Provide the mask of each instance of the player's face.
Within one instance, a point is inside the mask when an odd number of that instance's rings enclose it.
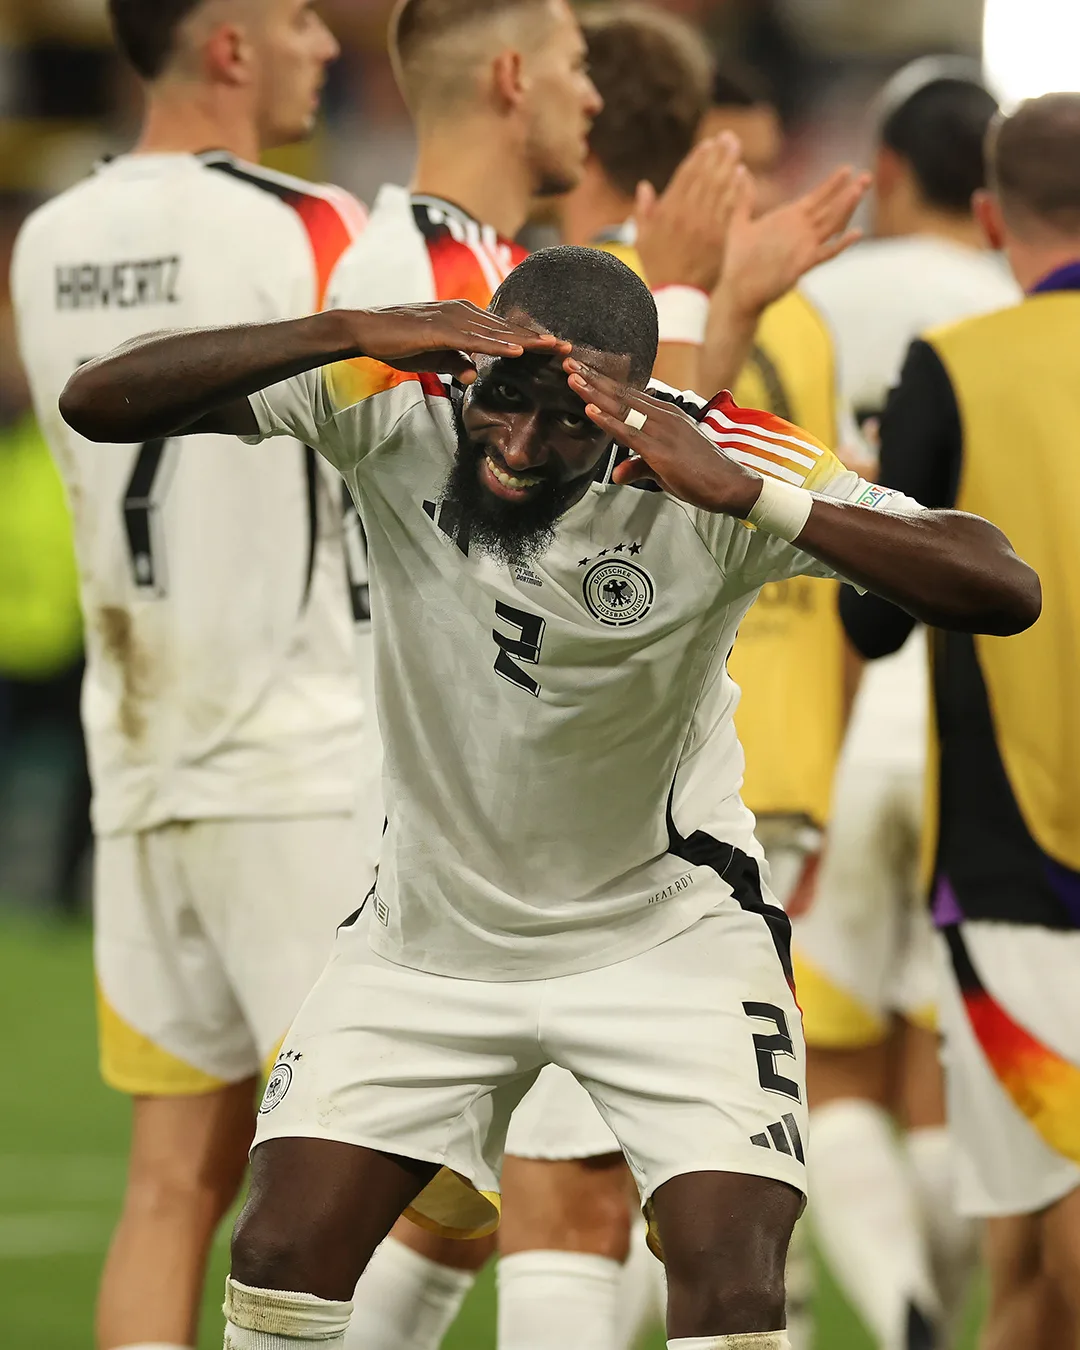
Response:
[[[783,132],[778,113],[769,104],[760,104],[748,107],[739,107],[731,105],[715,105],[706,112],[698,131],[698,140],[732,131],[738,136],[742,149],[742,161],[753,175],[757,188],[757,206],[760,212],[778,204],[782,196],[777,178],[783,151]]]
[[[588,149],[588,133],[603,103],[588,74],[586,45],[576,19],[565,0],[549,0],[550,17],[542,44],[529,55],[526,70],[529,86],[526,114],[528,118],[526,151],[534,174],[536,196],[561,195],[576,186],[582,173]]]
[[[263,21],[253,36],[257,49],[259,78],[257,117],[261,143],[266,148],[287,144],[304,138],[312,132],[318,112],[320,96],[328,64],[340,54],[337,42],[315,10],[313,0],[266,0]]]
[[[569,388],[561,357],[529,356],[478,362],[478,377],[466,394],[461,416],[457,457],[443,494],[458,509],[473,544],[512,565],[538,555],[550,544],[557,519],[583,496],[611,440],[586,417],[582,400]],[[588,352],[589,362],[620,381],[627,377],[629,358]]]

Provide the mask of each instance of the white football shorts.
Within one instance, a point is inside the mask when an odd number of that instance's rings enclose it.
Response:
[[[919,840],[922,822],[923,772],[920,764],[878,764],[842,760],[835,787],[833,813],[810,910],[792,921],[793,958],[807,1044],[825,1049],[858,1048],[884,1039],[893,1012],[928,1030],[935,1027],[936,978],[932,921],[918,883]]]
[[[339,933],[332,959],[302,1008],[271,1073],[260,1111],[254,1147],[276,1137],[320,1137],[436,1163],[444,1168],[411,1207],[408,1217],[449,1237],[478,1236],[497,1227],[499,1175],[511,1113],[548,1063],[571,1072],[591,1098],[627,1158],[643,1199],[676,1175],[703,1170],[756,1174],[805,1190],[805,1058],[798,1009],[781,960],[786,921],[774,910],[779,946],[761,912],[743,908],[718,877],[716,907],[685,932],[640,955],[596,970],[535,981],[481,982],[435,975],[391,963],[371,952],[367,935],[369,911]]]
[[[940,1011],[949,1127],[955,1143],[958,1206],[965,1215],[988,1217],[1036,1213],[1080,1186],[1080,952],[1080,934],[1005,923],[966,920],[957,930],[981,988],[962,988],[945,934],[936,938],[940,972]]]
[[[618,1142],[588,1093],[569,1072],[554,1065],[547,1065],[512,1114],[506,1140],[506,1154],[528,1159],[555,1160],[594,1158],[620,1151]],[[783,909],[802,877],[804,868],[820,846],[820,832],[801,818],[775,817],[758,820],[758,836],[765,849],[768,870],[765,875],[773,897]]]
[[[107,1084],[134,1095],[185,1095],[212,1090],[267,1070],[291,1021],[328,960],[337,926],[360,907],[373,878],[360,860],[359,831],[351,814],[299,818],[211,820],[169,824],[143,832],[98,837],[94,873],[95,953],[102,1074]]]

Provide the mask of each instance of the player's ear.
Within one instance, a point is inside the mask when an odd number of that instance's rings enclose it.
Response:
[[[491,68],[493,91],[497,102],[503,112],[517,109],[524,101],[526,93],[526,80],[521,52],[508,47],[499,52],[494,58]]]
[[[999,201],[993,192],[985,189],[977,189],[972,198],[972,212],[990,248],[1000,251],[1005,247],[1005,224]]]
[[[216,26],[208,35],[203,45],[202,52],[203,63],[209,76],[216,81],[232,85],[246,85],[253,81],[253,52],[251,43],[245,31],[241,26],[231,23],[223,23]]]

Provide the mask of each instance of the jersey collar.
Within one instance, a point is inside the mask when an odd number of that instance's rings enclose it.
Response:
[[[1057,291],[1080,290],[1080,258],[1067,263],[1051,272],[1030,289],[1029,294],[1047,293]]]

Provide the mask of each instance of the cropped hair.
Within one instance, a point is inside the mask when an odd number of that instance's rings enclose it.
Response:
[[[629,382],[644,388],[655,361],[658,343],[656,306],[650,291],[633,270],[606,251],[590,247],[559,246],[533,252],[512,270],[496,291],[489,308],[504,315],[512,311],[522,312],[547,331],[578,346],[609,354],[630,356]]]
[[[692,26],[674,16],[642,5],[614,4],[591,7],[581,12],[582,28],[587,45],[590,76],[605,105],[592,124],[588,145],[609,180],[623,195],[632,196],[639,181],[647,180],[661,193],[695,142],[699,125],[709,105],[713,63],[703,38]]]

